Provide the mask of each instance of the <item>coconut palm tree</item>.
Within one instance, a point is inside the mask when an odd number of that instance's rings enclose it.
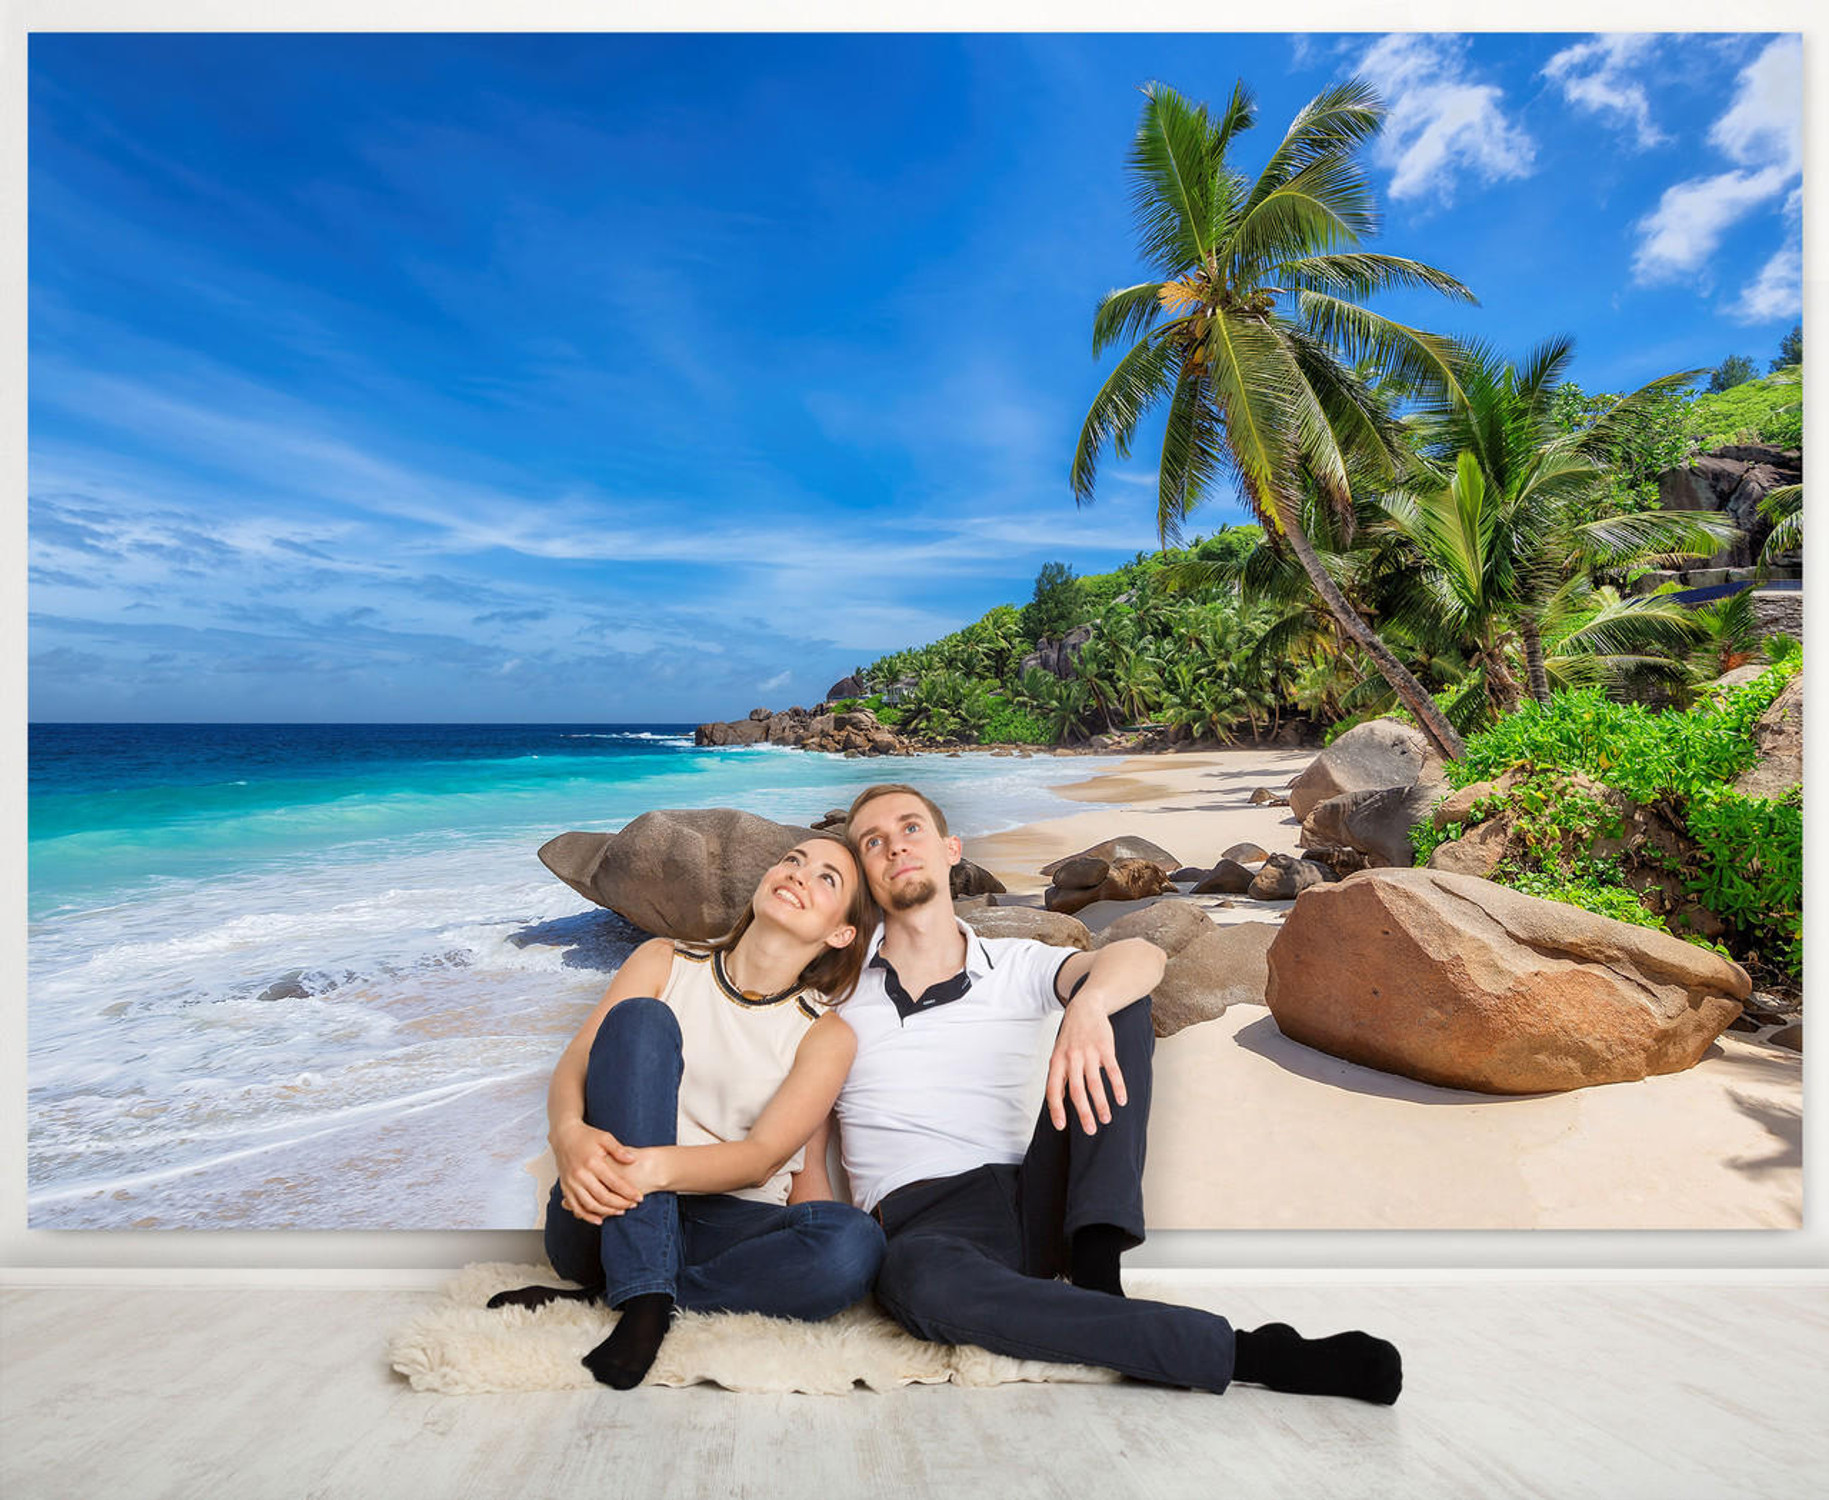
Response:
[[[1471,303],[1473,296],[1457,279],[1424,263],[1359,249],[1376,227],[1375,206],[1353,153],[1379,129],[1383,108],[1368,85],[1354,79],[1321,92],[1299,113],[1255,180],[1233,168],[1227,153],[1254,121],[1253,100],[1241,81],[1217,117],[1164,86],[1150,83],[1129,163],[1142,251],[1154,279],[1107,293],[1094,315],[1094,356],[1119,342],[1130,344],[1092,401],[1074,454],[1070,481],[1078,504],[1093,500],[1098,457],[1107,447],[1126,458],[1143,414],[1166,401],[1167,418],[1159,468],[1157,528],[1164,545],[1179,537],[1181,521],[1225,479],[1234,479],[1260,522],[1286,540],[1345,633],[1360,644],[1445,755],[1461,753],[1461,737],[1330,578],[1302,527],[1298,504],[1306,479],[1338,513],[1350,510],[1352,462],[1395,471],[1395,432],[1351,365],[1362,360],[1381,373],[1415,381],[1429,375],[1453,387],[1454,348],[1449,341],[1373,312],[1362,301],[1389,288],[1424,288]]]
[[[1688,370],[1654,380],[1624,398],[1589,428],[1574,434],[1561,431],[1554,417],[1554,392],[1574,352],[1572,339],[1548,339],[1516,367],[1483,345],[1466,348],[1454,384],[1425,380],[1420,408],[1410,423],[1416,442],[1408,483],[1379,497],[1390,524],[1408,542],[1419,571],[1407,578],[1400,562],[1393,614],[1420,630],[1459,630],[1500,711],[1515,709],[1522,695],[1508,664],[1514,647],[1521,649],[1529,694],[1541,703],[1550,698],[1543,637],[1546,609],[1565,586],[1604,567],[1624,567],[1711,554],[1738,533],[1729,519],[1708,513],[1649,511],[1608,515],[1600,504],[1606,476],[1604,460],[1620,429],[1700,373]]]

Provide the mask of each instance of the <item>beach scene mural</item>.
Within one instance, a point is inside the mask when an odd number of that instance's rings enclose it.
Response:
[[[545,1095],[556,1058],[639,943],[728,931],[773,860],[875,782],[919,785],[965,841],[954,906],[973,930],[1081,949],[1141,936],[1163,948],[1144,1205],[1152,1229],[1785,1229],[1803,1224],[1801,41],[1793,35],[35,35],[30,46],[28,1208],[33,1229],[532,1229],[553,1180]]]

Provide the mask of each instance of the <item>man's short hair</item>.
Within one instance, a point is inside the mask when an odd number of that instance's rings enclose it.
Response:
[[[881,797],[894,794],[906,794],[916,797],[928,811],[939,834],[943,837],[948,836],[948,827],[944,812],[924,793],[910,785],[899,783],[885,783],[870,786],[861,791],[851,805],[846,818],[846,834],[849,839],[851,826],[862,806]]]

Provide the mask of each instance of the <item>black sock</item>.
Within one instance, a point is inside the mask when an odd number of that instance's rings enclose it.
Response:
[[[598,1381],[618,1390],[630,1389],[641,1383],[651,1366],[666,1335],[675,1304],[674,1298],[665,1292],[632,1296],[622,1305],[618,1322],[608,1337],[580,1360]]]
[[[1070,1245],[1070,1278],[1074,1285],[1122,1297],[1119,1261],[1130,1237],[1119,1226],[1108,1224],[1093,1224],[1082,1227],[1072,1235]]]
[[[567,1300],[585,1302],[594,1301],[599,1294],[597,1290],[544,1287],[536,1285],[498,1292],[488,1300],[486,1306],[491,1309],[513,1306],[529,1309],[536,1309],[556,1300]]]
[[[1392,1344],[1362,1332],[1350,1331],[1322,1339],[1304,1339],[1286,1324],[1269,1324],[1256,1330],[1236,1333],[1234,1379],[1286,1392],[1351,1397],[1379,1404],[1394,1404],[1402,1388],[1401,1356]]]

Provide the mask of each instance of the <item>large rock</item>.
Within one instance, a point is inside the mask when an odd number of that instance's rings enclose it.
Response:
[[[1179,898],[1163,898],[1135,911],[1128,912],[1108,924],[1098,936],[1098,945],[1102,946],[1121,939],[1136,937],[1148,940],[1171,957],[1213,928],[1213,924],[1198,906]]]
[[[1050,885],[1044,895],[1044,904],[1049,910],[1071,914],[1100,901],[1131,902],[1162,894],[1173,889],[1168,875],[1157,862],[1139,858],[1120,858],[1112,861],[1104,879],[1095,887],[1067,888],[1058,884]]]
[[[864,683],[855,675],[848,675],[832,685],[825,694],[825,700],[829,702],[835,700],[861,697],[865,695]]]
[[[1032,907],[1006,906],[992,908],[954,908],[963,921],[983,938],[1030,938],[1055,946],[1087,951],[1093,947],[1093,938],[1085,925],[1073,917]]]
[[[1162,979],[1152,994],[1152,1023],[1156,1036],[1168,1036],[1189,1026],[1220,1017],[1230,1004],[1263,1004],[1269,972],[1266,955],[1280,929],[1270,922],[1248,922],[1219,926],[1208,922],[1206,931],[1171,956]]]
[[[1166,850],[1146,839],[1126,834],[1046,864],[1039,872],[1042,876],[1055,877],[1060,870],[1074,860],[1089,858],[1104,860],[1109,864],[1126,859],[1147,859],[1159,865],[1167,876],[1182,867],[1182,862]]]
[[[1289,806],[1297,819],[1305,819],[1319,803],[1346,792],[1411,786],[1426,777],[1432,780],[1439,763],[1432,755],[1428,741],[1418,728],[1393,720],[1377,719],[1354,727],[1329,746],[1295,779],[1289,790]]]
[[[731,722],[711,722],[699,725],[695,732],[695,744],[699,746],[723,747],[755,744],[763,741],[767,731],[766,723],[750,719]]]
[[[1755,723],[1753,733],[1759,758],[1735,783],[1735,790],[1750,797],[1776,798],[1784,795],[1803,780],[1803,676],[1799,674],[1791,680]]]
[[[1446,1087],[1512,1094],[1550,1092],[1677,1071],[1692,1066],[1737,1015],[1752,989],[1746,971],[1713,953],[1665,934],[1526,895],[1477,878],[1414,869],[1365,871],[1334,886],[1311,889],[1299,899],[1269,952],[1268,1003],[1280,1029],[1290,1038],[1354,1062]]]
[[[550,840],[537,851],[542,863],[580,895],[615,912],[650,934],[688,941],[707,941],[728,932],[749,902],[763,873],[810,831],[804,828],[785,826],[737,809],[650,810],[615,834],[567,832]]]
[[[1444,788],[1437,781],[1427,780],[1408,785],[1345,792],[1320,802],[1306,816],[1298,843],[1303,847],[1352,849],[1367,855],[1370,867],[1408,867],[1415,862],[1409,831],[1428,817],[1431,807]]]

